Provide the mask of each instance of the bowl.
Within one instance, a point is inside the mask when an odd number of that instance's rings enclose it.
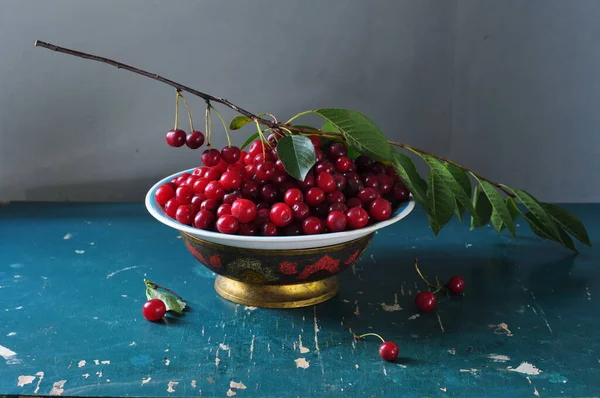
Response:
[[[215,290],[223,297],[231,301],[249,306],[269,308],[293,308],[313,305],[327,300],[336,295],[339,289],[337,275],[355,264],[370,243],[376,231],[401,220],[413,210],[415,204],[412,198],[398,207],[390,219],[360,229],[341,232],[312,235],[270,237],[230,235],[198,229],[178,222],[166,215],[162,207],[153,199],[157,188],[184,173],[191,173],[194,169],[179,172],[165,178],[155,184],[147,193],[145,203],[150,214],[160,222],[179,231],[187,248],[193,256],[209,269],[218,275],[215,281]]]

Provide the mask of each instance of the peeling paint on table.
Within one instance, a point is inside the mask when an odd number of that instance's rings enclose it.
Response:
[[[11,204],[0,207],[0,387],[0,395],[123,396],[345,397],[492,396],[597,396],[600,391],[600,320],[595,302],[600,289],[600,205],[567,205],[586,222],[595,247],[574,256],[557,246],[539,240],[521,226],[518,242],[487,227],[471,233],[467,224],[453,221],[434,239],[419,208],[403,221],[379,232],[357,267],[342,274],[340,295],[318,306],[291,310],[272,310],[236,305],[217,296],[213,288],[214,274],[200,265],[187,251],[175,231],[156,222],[140,204]],[[149,323],[140,315],[145,298],[143,278],[156,281],[177,291],[188,301],[190,310],[180,317],[170,316],[163,322]],[[461,274],[468,284],[463,297],[439,294],[437,312],[417,313],[413,296],[423,287],[412,266],[415,255],[424,274],[443,281],[455,274]],[[400,358],[394,363],[383,362],[378,355],[378,339],[353,340],[353,334],[375,332],[400,346]]]

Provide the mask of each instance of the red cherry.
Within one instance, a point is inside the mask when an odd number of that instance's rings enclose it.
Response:
[[[465,284],[465,283],[462,277],[458,276],[453,276],[449,281],[446,286],[451,292],[455,294],[459,294],[464,290]]]
[[[362,207],[363,203],[362,202],[359,198],[355,197],[352,197],[347,200],[346,204],[348,207],[349,208],[358,207]]]
[[[199,179],[199,177],[194,175],[190,175],[182,185],[186,185],[192,187],[195,182],[195,181]]]
[[[305,220],[306,218],[310,216],[310,210],[309,206],[305,203],[301,202],[298,202],[293,205],[292,204],[292,208],[294,215],[295,220],[300,222]]]
[[[351,169],[352,165],[352,161],[347,157],[346,156],[342,156],[337,159],[335,163],[335,167],[337,171],[342,172],[342,173],[347,172]]]
[[[331,232],[338,232],[346,230],[347,220],[346,215],[340,211],[332,211],[327,217],[326,221],[327,229]]]
[[[409,200],[410,193],[409,191],[404,184],[400,183],[396,183],[393,188],[393,196],[395,200],[401,203]]]
[[[240,191],[238,190],[236,190],[224,195],[222,202],[225,204],[233,204],[234,201],[243,197]]]
[[[219,179],[222,173],[221,171],[216,168],[208,168],[210,169],[206,170],[203,176],[203,177],[208,179],[210,181],[215,181]]]
[[[259,227],[259,231],[260,235],[265,236],[276,236],[280,233],[276,225],[270,222],[263,222]]]
[[[389,341],[387,341],[380,345],[379,350],[379,354],[381,358],[387,361],[395,361],[397,358],[399,354],[399,350],[398,346],[394,343]]]
[[[391,203],[385,199],[381,198],[377,198],[370,203],[369,208],[369,212],[370,216],[374,218],[375,220],[380,221],[386,220],[390,218],[392,211]]]
[[[302,235],[302,227],[296,223],[292,223],[285,227],[283,231],[286,236],[297,236]]]
[[[277,200],[278,192],[274,184],[264,184],[260,189],[260,195],[262,199],[266,202],[270,203],[274,203]]]
[[[221,157],[220,152],[216,149],[207,149],[201,154],[201,159],[204,165],[210,167],[218,165],[220,161]]]
[[[270,207],[268,206],[259,208],[260,204],[258,205],[257,206],[257,211],[255,221],[258,224],[268,222],[270,222]]]
[[[226,171],[228,171],[235,172],[239,174],[243,177],[245,177],[246,171],[244,166],[238,163],[234,163],[236,164],[229,164]]]
[[[279,172],[276,171],[274,176],[273,176],[272,180],[275,184],[280,185],[287,181],[288,179],[288,174]]]
[[[312,214],[312,215],[316,216],[322,220],[323,221],[328,216],[329,212],[329,205],[326,201],[314,207]]]
[[[217,217],[221,217],[222,215],[231,214],[231,204],[221,204],[217,210]]]
[[[324,159],[324,155],[321,149],[316,148],[315,151],[315,157],[317,162],[319,162],[323,160]]]
[[[356,158],[355,162],[358,170],[362,172],[362,171],[366,171],[370,169],[373,163],[373,162],[368,156],[364,155],[361,155]]]
[[[273,131],[267,138],[267,142],[273,146],[274,147],[279,139],[281,139],[284,135],[284,133],[282,131],[274,130]]]
[[[260,153],[254,156],[253,161],[253,165],[258,165],[265,162],[270,162],[274,164],[275,160],[273,156],[270,152],[265,152],[265,154]]]
[[[284,201],[288,206],[292,206],[296,203],[304,201],[303,200],[303,195],[301,190],[297,188],[291,188],[286,191],[284,195]]]
[[[380,195],[375,189],[371,188],[365,188],[358,192],[357,196],[363,203],[368,204],[380,196]]]
[[[194,195],[194,190],[189,186],[183,185],[179,187],[178,187],[176,191],[176,195],[175,196],[180,204],[187,204],[191,203],[191,200]]]
[[[243,161],[246,166],[251,165],[253,165],[253,159],[255,155],[253,155],[249,153],[248,153],[243,157]]]
[[[321,145],[321,141],[319,137],[317,136],[308,136],[308,137],[311,141],[315,149],[320,149]]]
[[[242,196],[247,199],[254,199],[258,197],[258,190],[259,190],[258,186],[255,182],[249,181],[245,181],[242,185]]]
[[[375,162],[371,167],[371,172],[376,175],[382,174],[386,174],[386,167],[380,162]]]
[[[194,213],[193,209],[191,205],[180,205],[177,210],[175,218],[179,222],[186,225],[191,225],[193,220],[194,214]]]
[[[156,191],[154,196],[156,201],[159,205],[164,206],[167,202],[167,201],[175,196],[175,191],[171,185],[165,184],[159,187]]]
[[[234,164],[239,161],[241,154],[241,152],[239,148],[235,146],[227,146],[223,148],[222,149],[220,155],[225,162],[229,164]]]
[[[356,229],[363,228],[368,223],[369,217],[368,213],[364,209],[360,207],[352,207],[346,214],[348,227],[352,229]]]
[[[291,208],[287,204],[283,203],[277,203],[272,206],[270,213],[270,221],[278,227],[284,227],[290,224],[293,220],[293,212]]]
[[[316,183],[317,181],[317,185],[323,192],[328,193],[332,192],[336,190],[337,186],[336,180],[334,178],[331,173],[325,171],[318,173]]]
[[[266,151],[266,148],[261,140],[254,140],[250,145],[248,149],[248,154],[252,156],[253,160],[254,156],[258,154],[263,152],[263,146]]]
[[[249,236],[253,236],[257,235],[258,230],[257,226],[253,223],[242,223],[239,225],[238,234],[240,235]]]
[[[202,193],[198,194],[196,194],[192,199],[190,205],[193,208],[194,212],[198,212],[200,209],[201,204],[206,198],[204,194]]]
[[[166,305],[162,300],[158,299],[152,299],[145,302],[142,309],[142,313],[145,318],[150,321],[156,321],[161,319],[166,313]]]
[[[386,195],[392,192],[394,182],[392,178],[385,174],[382,174],[377,176],[379,183],[379,191],[382,195]]]
[[[305,202],[309,205],[314,207],[321,203],[325,200],[325,194],[322,189],[317,187],[314,187],[307,190],[305,197]]]
[[[324,228],[322,221],[318,218],[313,216],[310,216],[303,221],[302,226],[303,232],[308,235],[317,234],[319,234],[323,232]]]
[[[219,203],[217,200],[211,199],[207,199],[202,202],[200,206],[200,210],[205,210],[211,212],[216,212],[217,208],[219,207]]]
[[[379,190],[380,185],[378,177],[374,175],[369,175],[363,178],[363,180],[364,186],[367,187],[372,188],[376,190]]]
[[[437,300],[435,295],[432,292],[426,291],[424,292],[420,292],[416,295],[415,300],[416,305],[419,310],[425,312],[429,312],[433,310],[436,306]]]
[[[347,151],[346,146],[342,143],[336,142],[332,144],[331,144],[329,148],[329,156],[333,159],[337,159],[340,157],[345,156],[347,155]]]
[[[200,210],[194,218],[194,227],[200,229],[207,230],[211,229],[215,219],[215,217],[213,213],[207,210]]]
[[[174,218],[176,217],[176,213],[178,208],[180,205],[177,199],[176,198],[172,198],[167,201],[167,202],[164,207],[165,212],[169,217]]]
[[[227,234],[235,234],[239,227],[239,222],[237,218],[230,214],[226,214],[221,216],[217,219],[216,226],[217,230],[222,233]]]
[[[185,132],[185,131],[178,129],[174,130],[171,130],[167,132],[166,137],[166,141],[169,146],[174,147],[179,147],[183,146],[186,142],[186,138],[187,136]]]
[[[232,190],[239,189],[241,186],[243,181],[242,177],[239,173],[232,171],[227,171],[220,176],[220,182],[224,189],[228,190]]]
[[[285,167],[282,162],[282,161],[278,159],[275,163],[276,168],[279,172],[284,173],[286,173]]]
[[[274,177],[276,169],[274,164],[270,162],[263,162],[265,163],[261,163],[256,166],[256,175],[261,179],[266,181],[269,180]],[[259,156],[261,155],[256,155]]]
[[[242,223],[248,223],[252,221],[256,218],[257,212],[257,207],[255,203],[250,200],[246,199],[238,199],[233,202],[231,209],[231,214],[235,217]]]
[[[340,202],[336,202],[329,205],[328,212],[330,213],[334,211],[340,211],[344,213],[345,214],[348,210],[348,206],[344,203]]]
[[[346,202],[346,198],[342,191],[334,191],[332,192],[327,194],[326,197],[327,202],[331,204],[334,203],[338,203],[338,202],[342,203]]]
[[[334,173],[333,176],[336,181],[337,190],[341,191],[345,191],[344,190],[346,186],[346,177],[343,176],[345,175],[338,173]]]
[[[204,192],[206,196],[208,199],[221,200],[223,199],[225,192],[225,190],[219,181],[212,181],[207,184],[207,185]]]
[[[315,179],[313,174],[309,173],[309,175],[308,173],[303,181],[299,182],[299,186],[301,189],[306,191],[307,190],[315,186]]]
[[[202,146],[204,142],[205,138],[203,133],[199,131],[194,131],[187,135],[186,142],[186,144],[189,148],[194,149],[196,149]]]
[[[204,193],[204,192],[206,185],[211,181],[207,178],[202,177],[196,180],[192,186],[193,191],[197,194],[200,193]]]

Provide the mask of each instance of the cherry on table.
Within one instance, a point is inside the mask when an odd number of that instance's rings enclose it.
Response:
[[[426,291],[424,292],[420,292],[416,295],[415,300],[416,305],[419,310],[425,312],[429,312],[435,309],[437,302],[437,298],[432,292]]]
[[[161,319],[166,313],[166,305],[162,300],[158,299],[152,299],[145,302],[142,309],[142,313],[145,318],[150,321],[156,321]]]
[[[449,281],[446,286],[451,292],[455,294],[459,294],[463,291],[465,287],[465,283],[462,277],[458,276],[453,276]]]
[[[379,354],[381,358],[387,361],[394,361],[398,358],[399,352],[399,347],[394,343],[389,341],[385,341],[381,336],[375,333],[367,333],[365,334],[353,337],[358,340],[363,338],[367,336],[374,336],[379,338],[382,342],[379,348]]]

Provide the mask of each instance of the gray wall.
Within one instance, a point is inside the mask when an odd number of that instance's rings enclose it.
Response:
[[[271,112],[283,119],[302,110],[320,107],[345,107],[360,110],[374,119],[388,136],[448,156],[498,180],[527,189],[549,201],[599,201],[600,187],[581,182],[599,167],[600,138],[595,132],[600,122],[593,95],[600,92],[595,78],[600,51],[597,46],[599,5],[595,0],[518,2],[358,0],[150,1],[62,1],[0,0],[0,200],[117,200],[140,201],[151,183],[164,176],[198,164],[200,152],[165,146],[164,135],[173,123],[174,93],[168,86],[103,65],[32,47],[35,38],[113,58],[158,73],[207,92],[227,98],[255,112]],[[198,123],[202,126],[202,101],[190,98]],[[234,138],[239,145],[251,131],[245,130]],[[223,109],[227,120],[234,114]],[[222,135],[216,144],[226,143]]]

